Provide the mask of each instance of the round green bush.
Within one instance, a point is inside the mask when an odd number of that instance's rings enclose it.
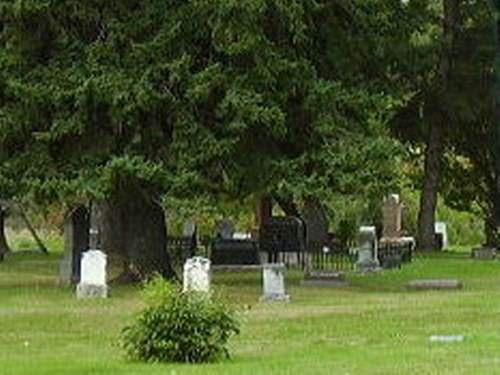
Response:
[[[232,335],[239,333],[239,324],[235,310],[214,295],[193,292],[187,293],[182,292],[180,288],[169,284],[162,279],[156,278],[146,286],[145,294],[149,301],[149,306],[141,312],[134,324],[126,327],[123,332],[123,345],[130,358],[137,360],[151,362],[186,362],[190,363],[205,362],[212,362],[229,356],[227,345],[228,341]]]

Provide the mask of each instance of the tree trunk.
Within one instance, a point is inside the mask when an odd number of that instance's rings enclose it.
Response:
[[[430,133],[425,156],[424,175],[424,184],[420,201],[420,207],[418,219],[418,246],[420,250],[436,250],[435,225],[435,214],[437,203],[439,182],[441,167],[441,160],[443,153],[443,146],[442,131],[439,125],[435,126],[431,126]]]
[[[70,245],[68,250],[72,252],[71,261],[71,283],[76,284],[80,281],[81,267],[81,257],[83,253],[89,249],[89,212],[86,206],[79,205],[70,212],[68,219],[70,221],[72,229],[71,234]]]
[[[5,254],[11,251],[6,238],[5,229],[5,219],[7,215],[7,209],[0,205],[0,261],[3,261]]]
[[[155,274],[159,274],[167,278],[176,278],[175,273],[171,265],[167,251],[166,228],[164,213],[162,208],[148,192],[148,188],[136,182],[122,181],[116,193],[110,198],[101,203],[101,224],[100,233],[101,249],[110,256],[110,261],[118,260],[124,269],[120,279],[130,281],[141,281]]]
[[[319,250],[327,243],[329,223],[325,208],[318,199],[310,197],[304,199],[304,218],[306,229],[306,248],[309,250]]]
[[[447,116],[443,113],[447,109],[437,108],[439,115],[434,117],[428,122],[429,126],[424,166],[424,182],[421,195],[418,222],[418,248],[421,250],[436,250],[437,246],[435,235],[435,213],[437,204],[438,192],[441,168],[441,162],[444,151],[444,127],[446,126]],[[452,51],[459,15],[458,0],[443,0],[443,11],[444,15],[443,34],[443,49],[441,53],[439,70],[440,80],[440,95],[446,95],[452,63]]]
[[[254,221],[254,226],[259,229],[264,223],[268,219],[272,216],[273,205],[272,196],[265,194],[258,196],[256,200],[255,214]]]
[[[27,214],[24,208],[20,202],[16,202],[18,209],[19,214],[24,223],[25,223],[26,227],[32,236],[40,250],[44,253],[48,253],[48,249],[47,248],[41,239],[36,232],[35,228],[33,226],[28,218]]]
[[[498,246],[499,241],[497,227],[497,217],[493,214],[487,216],[484,221],[484,227],[486,246],[490,246],[494,247]]]

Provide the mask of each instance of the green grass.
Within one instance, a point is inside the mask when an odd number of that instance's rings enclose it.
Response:
[[[214,274],[213,283],[241,308],[242,333],[231,341],[232,358],[222,363],[201,365],[131,363],[124,358],[119,343],[120,330],[131,322],[142,306],[138,288],[133,286],[111,286],[111,298],[104,300],[76,300],[73,288],[57,284],[59,253],[46,255],[34,253],[14,252],[0,266],[0,374],[15,374],[423,374],[500,374],[500,263],[475,261],[462,253],[450,253],[428,256],[417,256],[413,263],[402,268],[373,275],[353,275],[349,277],[349,285],[342,287],[313,287],[300,285],[301,273],[291,270],[287,275],[287,289],[293,300],[289,303],[257,303],[261,291],[259,272],[222,272]],[[408,291],[406,283],[415,278],[458,278],[464,282],[464,288],[456,291]],[[429,341],[429,335],[465,335],[465,342],[435,343]]]

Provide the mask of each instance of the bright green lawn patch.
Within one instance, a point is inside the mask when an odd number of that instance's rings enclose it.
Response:
[[[242,311],[242,333],[231,341],[232,359],[223,363],[203,365],[154,365],[127,362],[119,345],[120,330],[131,321],[143,306],[137,286],[111,286],[111,298],[104,300],[76,300],[73,288],[59,285],[57,279],[59,255],[13,253],[0,267],[0,374],[299,374],[500,374],[500,263],[473,260],[462,254],[445,254],[429,256],[417,256],[413,263],[402,268],[375,275],[355,275],[348,277],[351,285],[344,287],[313,287],[300,285],[301,272],[291,270],[287,276],[287,289],[293,301],[283,304],[262,304],[257,302],[261,292],[260,275],[257,271],[248,272],[216,273],[213,280]],[[409,291],[405,284],[415,278],[458,278],[464,282],[464,289],[455,291]],[[429,342],[429,335],[465,335],[465,342],[441,343]]]

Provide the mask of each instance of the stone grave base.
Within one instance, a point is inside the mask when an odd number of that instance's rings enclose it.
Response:
[[[413,280],[408,283],[408,288],[415,290],[441,290],[458,289],[462,288],[463,285],[461,281],[454,279],[430,279],[428,280]]]
[[[360,262],[356,263],[356,269],[358,272],[365,273],[374,273],[382,271],[383,269],[378,262],[374,261],[370,262]]]
[[[492,260],[496,259],[496,249],[491,247],[481,247],[479,248],[473,248],[472,250],[472,254],[471,254],[474,259],[487,260]]]
[[[290,300],[290,296],[286,294],[266,294],[268,295],[263,295],[259,298],[259,302],[289,302]]]
[[[108,298],[108,285],[83,284],[79,283],[77,286],[76,293],[78,298]]]
[[[316,272],[312,271],[307,273],[302,281],[301,280],[301,285],[324,286],[343,286],[348,284],[346,280],[346,275],[342,272]]]

